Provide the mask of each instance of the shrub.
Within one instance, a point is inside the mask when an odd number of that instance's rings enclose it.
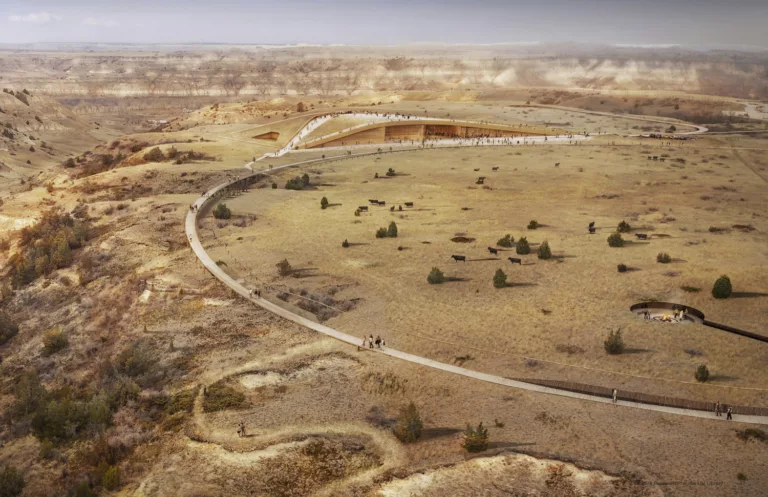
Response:
[[[145,153],[143,157],[145,161],[152,162],[160,162],[165,160],[165,156],[159,147],[153,147],[149,152]]]
[[[222,380],[207,387],[207,391],[203,403],[204,412],[213,412],[230,409],[236,409],[244,407],[245,403],[245,395],[230,386],[226,385]]]
[[[507,286],[507,276],[502,269],[497,269],[497,270],[493,278],[493,284],[495,288],[503,288]]]
[[[87,481],[82,481],[78,485],[74,487],[74,491],[70,490],[70,494],[74,497],[96,497],[97,495],[91,488]]]
[[[428,276],[427,280],[429,284],[441,284],[445,282],[445,275],[437,267],[433,267]]]
[[[292,274],[293,270],[290,264],[287,259],[283,259],[283,260],[276,264],[279,276],[285,277]]]
[[[623,340],[621,330],[614,331],[610,331],[608,337],[604,342],[604,346],[606,353],[614,355],[621,354],[625,351],[625,346]]]
[[[46,333],[43,338],[43,351],[44,355],[49,356],[54,354],[62,350],[68,346],[68,338],[65,332],[60,329],[55,329]]]
[[[622,233],[626,233],[631,231],[631,226],[624,220],[619,223],[617,228],[617,232]]]
[[[395,176],[396,174],[395,170],[393,168],[389,168],[386,173],[386,176],[391,177]]]
[[[624,264],[618,264],[617,268],[619,273],[623,273],[628,271],[628,267]]]
[[[54,454],[54,446],[52,442],[48,440],[43,440],[40,445],[38,456],[41,459],[45,460],[49,460],[53,458]]]
[[[327,208],[329,203],[328,199],[324,196],[325,197],[322,197],[320,204],[321,205],[321,209],[325,209]]]
[[[76,167],[76,164],[73,158],[69,158],[63,163],[63,167],[68,168],[72,168]]]
[[[137,378],[146,375],[152,371],[157,359],[154,354],[148,346],[139,342],[134,342],[121,350],[116,356],[113,362],[113,365],[117,372],[131,378]]]
[[[396,224],[393,220],[389,225],[388,229],[387,230],[387,237],[391,237],[393,238],[398,236],[398,229]]]
[[[688,293],[697,293],[701,291],[701,288],[697,287],[689,286],[685,285],[680,287],[681,289],[682,290]]]
[[[105,490],[110,491],[116,490],[120,485],[120,479],[121,481],[119,466],[113,465],[108,468],[104,473],[102,479],[102,486]]]
[[[300,113],[303,112],[305,112],[306,108],[305,104],[302,102],[298,102],[297,105],[296,111]]]
[[[466,429],[464,432],[464,436],[461,446],[468,452],[474,453],[483,451],[487,449],[489,437],[488,430],[484,427],[482,421],[476,428],[468,424]]]
[[[710,374],[708,369],[706,365],[703,364],[698,366],[694,374],[695,379],[699,382],[703,383],[708,380]]]
[[[304,173],[301,178],[301,182],[304,187],[309,186],[310,184],[310,178],[307,173]]]
[[[552,256],[551,251],[549,245],[547,241],[544,241],[540,246],[538,249],[537,254],[539,259],[546,260],[550,259]]]
[[[664,252],[661,252],[657,254],[657,262],[663,264],[670,263],[672,259],[668,254]]]
[[[536,220],[531,220],[528,225],[527,228],[527,229],[532,230],[534,230],[538,228],[539,224]]]
[[[394,435],[403,443],[412,443],[416,441],[420,438],[422,432],[423,424],[418,411],[414,403],[410,402],[408,405],[400,409],[396,424],[393,430]]]
[[[16,497],[22,494],[25,484],[23,476],[15,467],[10,465],[6,465],[0,473],[0,497]]]
[[[277,189],[278,187],[277,183],[273,181],[271,186],[272,188],[273,189]]]
[[[740,472],[738,473],[737,474],[737,480],[742,481],[742,482],[747,480],[748,479],[745,473],[741,472]]]
[[[350,245],[347,239],[345,239],[342,243],[342,247],[344,248],[348,248]]]
[[[509,248],[513,246],[514,242],[514,238],[509,234],[506,234],[505,236],[497,241],[497,245],[503,247]]]
[[[730,297],[732,290],[732,285],[730,280],[728,276],[724,275],[717,279],[713,287],[712,292],[713,297],[717,299],[724,299]]]
[[[0,346],[5,344],[17,334],[19,329],[17,324],[12,320],[8,314],[4,312],[0,312]]]
[[[382,227],[377,230],[375,235],[377,239],[378,238],[386,238],[387,236],[387,229]]]
[[[225,203],[221,203],[216,206],[213,213],[215,219],[231,219],[231,211]]]
[[[610,235],[607,240],[610,247],[623,247],[624,243],[624,241],[620,234],[618,232]]]
[[[290,179],[286,182],[285,189],[294,190],[302,190],[305,186],[302,180],[302,178],[297,176],[297,177]]]
[[[518,241],[516,245],[516,253],[521,255],[525,255],[530,253],[531,249],[526,237],[521,237]]]

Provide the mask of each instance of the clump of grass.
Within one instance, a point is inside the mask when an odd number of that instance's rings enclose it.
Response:
[[[238,391],[228,385],[223,381],[219,381],[208,387],[204,398],[203,405],[204,412],[214,412],[233,409],[241,409],[247,405],[244,393]]]
[[[698,287],[684,285],[680,287],[681,289],[682,290],[688,293],[697,293],[701,291],[702,289]]]

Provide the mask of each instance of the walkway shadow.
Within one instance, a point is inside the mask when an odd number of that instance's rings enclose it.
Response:
[[[427,428],[422,430],[421,439],[426,440],[436,439],[453,435],[457,433],[463,432],[463,429],[457,428],[438,427],[436,428]]]
[[[756,292],[732,292],[730,298],[749,298],[768,297],[768,293]]]

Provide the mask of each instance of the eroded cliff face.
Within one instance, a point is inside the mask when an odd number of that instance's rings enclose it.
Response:
[[[553,48],[534,50],[462,47],[447,52],[445,47],[394,48],[322,47],[266,49],[254,46],[250,49],[166,52],[76,53],[57,52],[35,53],[19,51],[0,54],[0,68],[6,83],[54,96],[222,96],[299,94],[342,95],[371,91],[501,89],[540,87],[626,91],[678,91],[755,99],[768,98],[768,53],[706,52],[639,49],[626,50],[582,49],[577,53],[572,50]]]

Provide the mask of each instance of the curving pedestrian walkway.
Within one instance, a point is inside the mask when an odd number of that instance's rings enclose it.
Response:
[[[197,232],[197,220],[200,213],[205,211],[206,204],[219,197],[230,185],[249,177],[273,172],[282,169],[363,156],[379,155],[378,151],[306,160],[274,167],[270,169],[252,173],[246,176],[216,186],[195,201],[185,220],[185,229],[191,248],[206,269],[215,277],[237,294],[262,308],[299,325],[357,347],[361,342],[359,338],[302,317],[263,298],[251,297],[250,290],[227,274],[207,253],[203,247]],[[608,404],[613,403],[611,399],[595,395],[586,394],[523,382],[451,365],[387,347],[382,349],[372,349],[375,352],[423,366],[487,382],[514,388],[575,399]],[[699,418],[705,418],[715,421],[725,421],[725,416],[715,417],[711,411],[702,411],[655,405],[623,400],[614,403],[619,406]],[[733,416],[735,422],[768,425],[768,416],[740,415]]]

